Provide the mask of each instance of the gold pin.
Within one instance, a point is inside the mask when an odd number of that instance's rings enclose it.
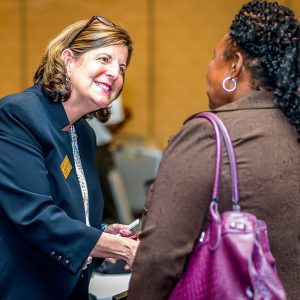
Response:
[[[67,179],[72,169],[72,166],[69,159],[67,155],[66,155],[61,164],[60,167],[65,179]]]

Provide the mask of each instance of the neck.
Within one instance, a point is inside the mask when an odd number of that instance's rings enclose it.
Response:
[[[88,112],[83,112],[82,108],[81,107],[80,100],[79,102],[73,101],[70,99],[66,100],[68,101],[62,102],[62,103],[67,116],[69,121],[69,124],[61,130],[66,131],[70,128],[71,124],[72,125],[81,118],[83,118],[81,117],[87,113]]]
[[[237,88],[235,92],[234,91],[234,96],[231,102],[233,102],[237,101],[248,94],[252,92],[253,92],[253,88],[251,87],[252,83],[251,78],[251,73],[247,71],[244,71],[239,75],[237,83]]]

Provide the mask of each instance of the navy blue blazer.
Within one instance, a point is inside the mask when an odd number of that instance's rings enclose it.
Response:
[[[69,122],[62,104],[52,102],[42,91],[41,86],[34,86],[22,92],[5,97],[0,102],[0,288],[0,299],[41,299],[46,300],[67,299],[82,276],[82,265],[95,244],[101,235],[100,227],[102,218],[103,201],[99,183],[96,160],[95,134],[86,121],[82,120],[75,124],[78,137],[78,144],[88,188],[89,200],[90,227],[86,226],[83,200],[75,168],[70,137],[68,132],[62,130]],[[64,164],[72,168],[70,172],[62,170],[62,163],[67,157],[71,163]]]

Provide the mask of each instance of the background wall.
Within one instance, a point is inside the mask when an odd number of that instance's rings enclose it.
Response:
[[[206,68],[214,48],[220,39],[226,32],[234,15],[245,1],[239,0],[226,1],[222,0],[187,0],[183,1],[169,0],[0,0],[0,34],[1,38],[0,57],[0,97],[21,90],[32,84],[32,77],[47,44],[54,37],[66,26],[80,19],[87,19],[94,15],[102,15],[123,26],[129,31],[135,44],[132,62],[127,72],[123,98],[124,104],[130,108],[133,116],[123,129],[123,134],[139,136],[151,141],[161,148],[166,146],[168,138],[178,130],[186,117],[193,113],[207,108],[207,103],[205,89],[205,80]],[[300,0],[283,0],[279,2],[293,8],[299,18],[300,12]]]

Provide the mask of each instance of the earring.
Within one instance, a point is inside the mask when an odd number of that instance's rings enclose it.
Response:
[[[222,85],[223,89],[228,92],[231,92],[235,90],[237,86],[237,84],[236,80],[228,76],[229,77],[227,77],[223,80]],[[230,89],[225,86],[225,84],[230,80],[231,80],[233,84],[233,87],[231,88]]]

